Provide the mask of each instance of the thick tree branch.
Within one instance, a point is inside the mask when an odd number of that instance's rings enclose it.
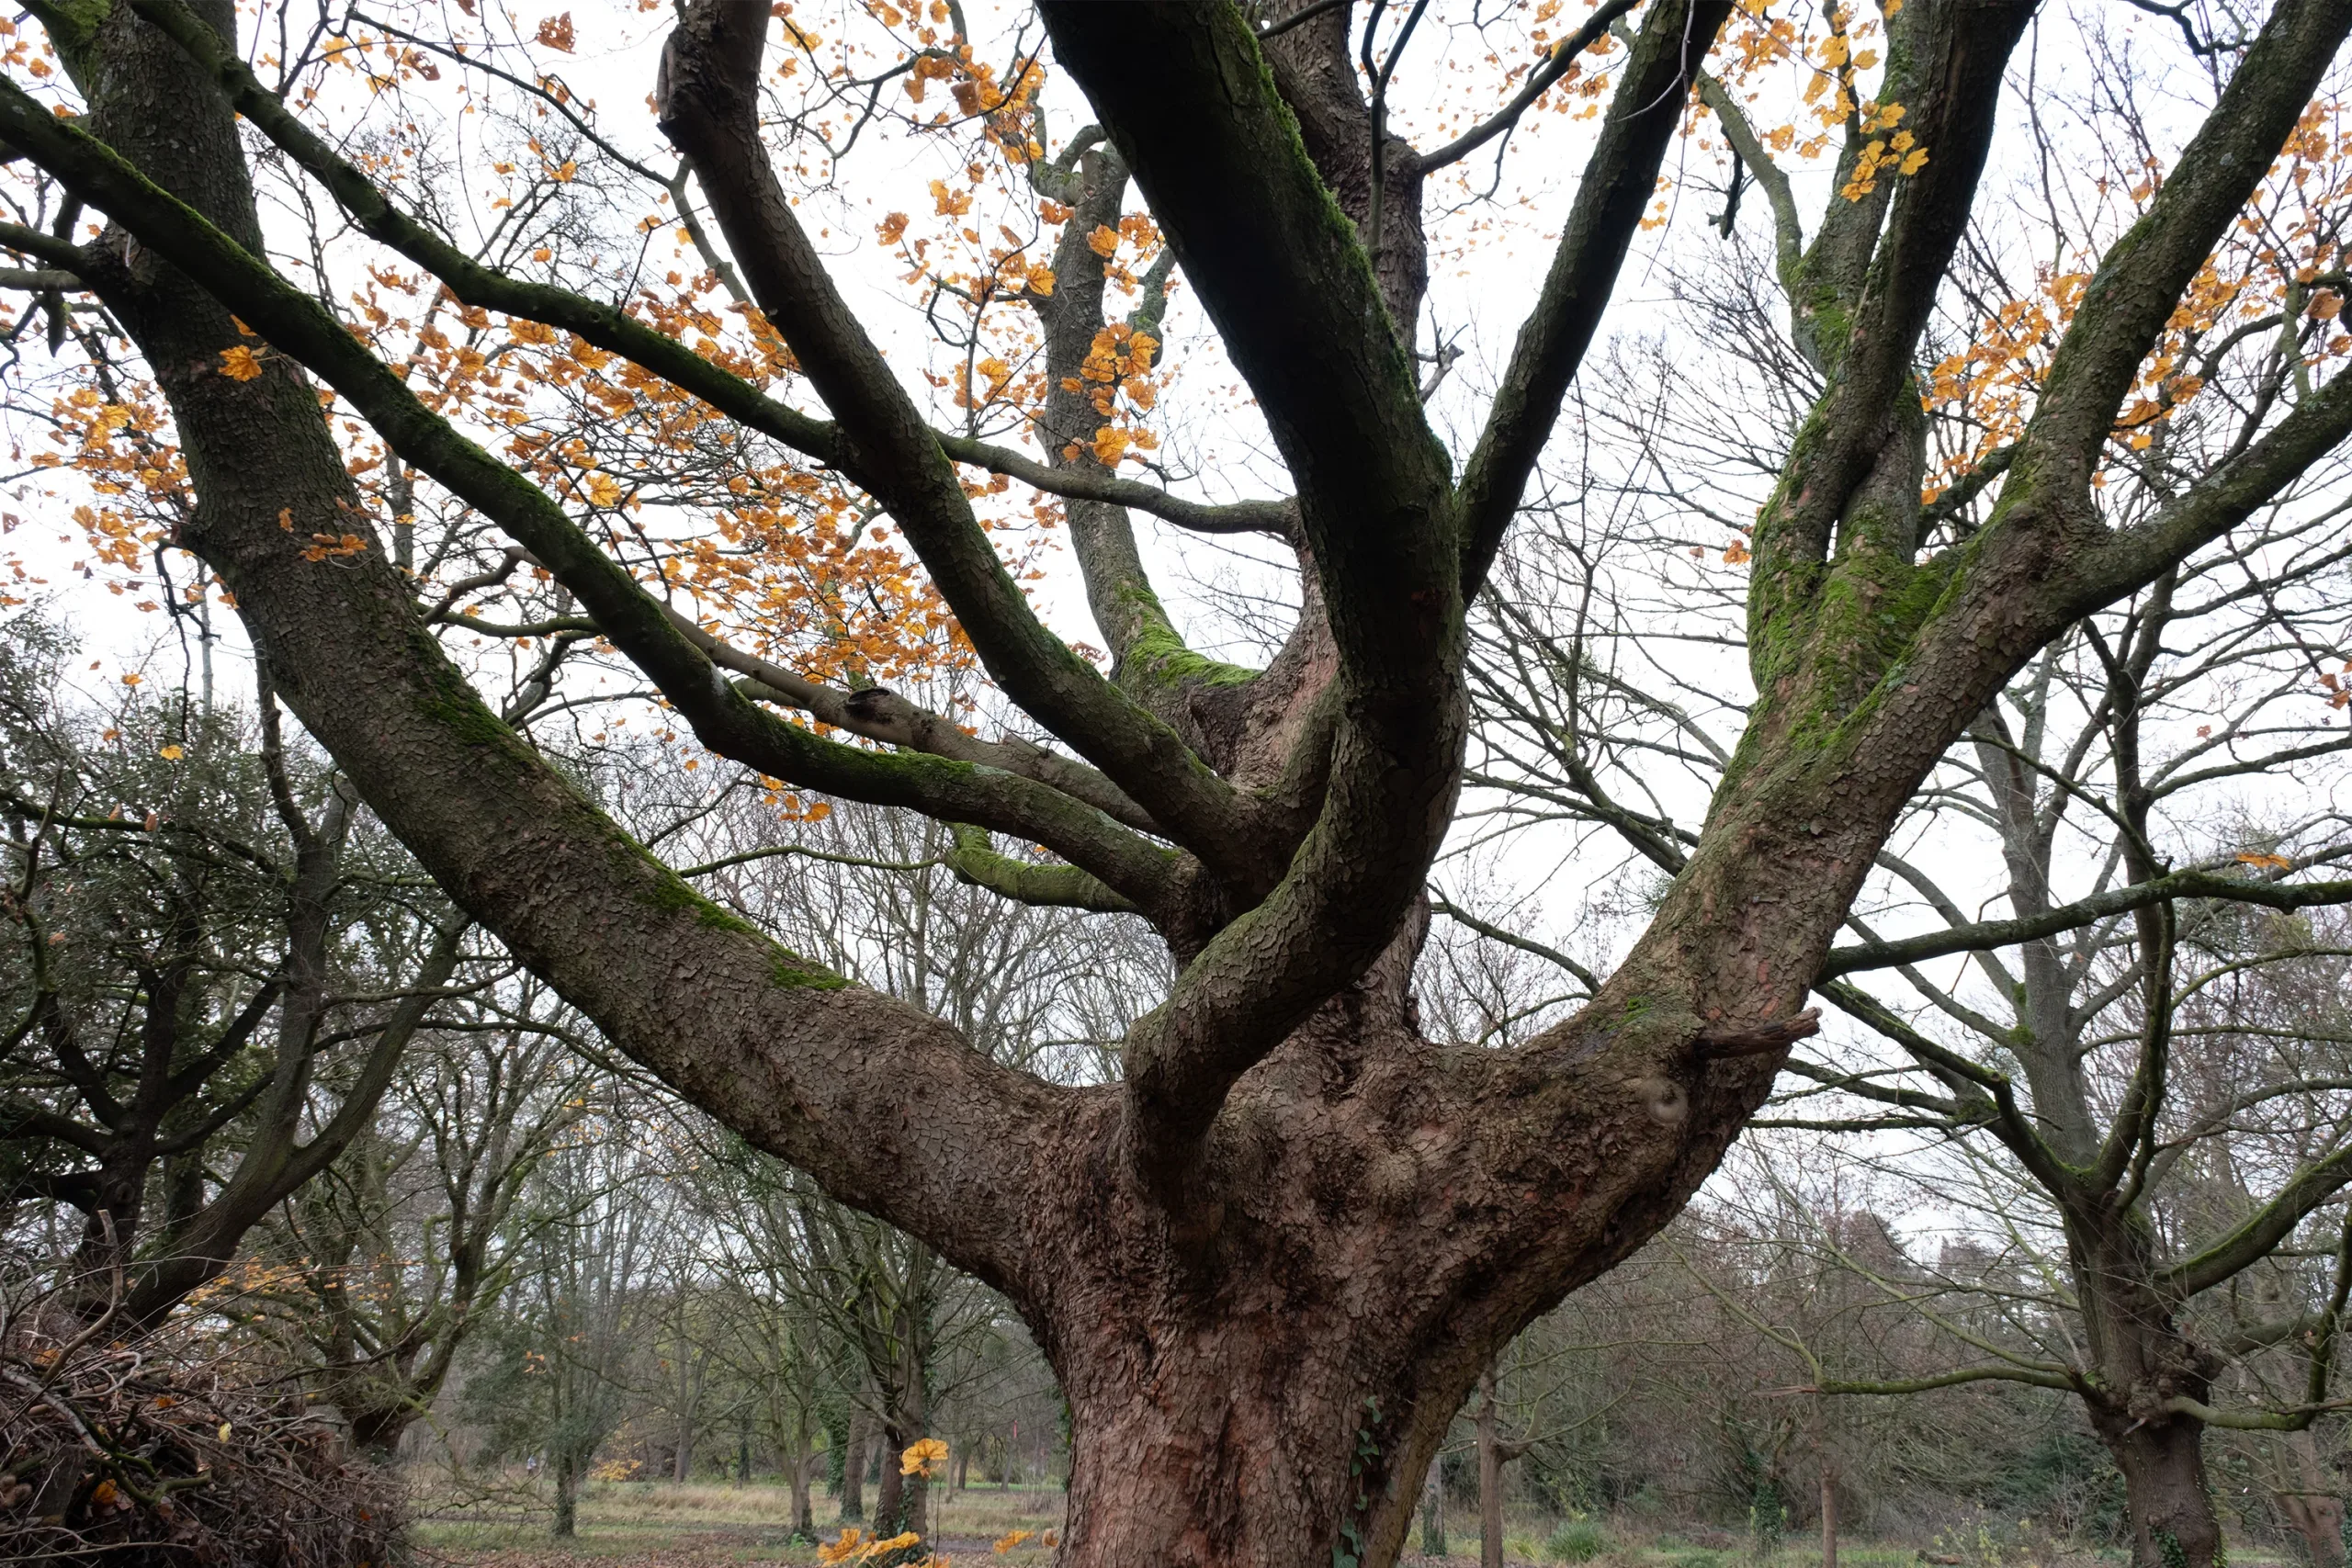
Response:
[[[112,246],[91,254],[102,299],[132,336],[169,400],[199,503],[182,536],[230,589],[287,702],[440,886],[628,1055],[759,1146],[808,1172],[831,1194],[922,1237],[958,1265],[1005,1289],[1033,1287],[1021,1213],[1060,1123],[1088,1100],[997,1064],[933,1016],[827,973],[692,891],[492,714],[418,618],[412,582],[375,547],[325,562],[304,559],[300,543],[312,528],[348,531],[360,514],[357,491],[311,385],[279,355],[264,355],[264,374],[240,382],[219,374],[220,355],[250,343],[222,303],[178,264],[221,262],[220,229],[261,243],[250,182],[231,109],[177,47],[118,6],[103,42],[60,40],[93,102],[89,117],[62,128],[44,105],[26,105],[51,153],[82,157],[81,130],[108,137],[219,227],[187,224],[162,242],[141,238],[134,273]],[[152,218],[148,187],[114,187]],[[885,764],[964,769],[934,759],[887,757]],[[0,95],[0,113],[15,126],[15,98]],[[167,124],[152,113],[158,100],[175,107]],[[258,265],[227,246],[237,268]]]
[[[1739,104],[1713,73],[1701,72],[1696,84],[1701,99],[1716,117],[1734,152],[1747,174],[1765,193],[1772,218],[1776,272],[1784,290],[1794,290],[1804,252],[1802,220],[1788,175],[1772,158]]]
[[[2170,1298],[2182,1301],[2221,1284],[2270,1254],[2299,1224],[2352,1180],[2352,1148],[2344,1148],[2301,1168],[2257,1211],[2213,1244],[2161,1273],[2159,1281]]]
[[[2079,1376],[2063,1368],[1987,1364],[1912,1379],[1876,1381],[1825,1380],[1812,1388],[1799,1391],[1844,1395],[1905,1395],[1982,1382],[2008,1382],[2077,1393],[2081,1385]]]
[[[2180,296],[2271,165],[2352,26],[2352,4],[2346,0],[2279,0],[2147,210],[2103,256],[2056,351],[2026,434],[2018,473],[2037,475],[2055,466],[2074,483],[2086,482],[2139,366],[2178,303]]]
[[[992,675],[1017,704],[1098,766],[1206,863],[1238,886],[1264,886],[1263,849],[1250,829],[1248,806],[1168,726],[1120,692],[1041,623],[974,515],[953,465],[842,296],[791,209],[772,167],[758,125],[757,88],[769,17],[755,7],[703,0],[686,7],[663,52],[656,110],[664,131],[692,161],[744,280],[839,423],[845,464],[892,513]]]
[[[985,830],[957,825],[954,829],[954,845],[944,863],[958,878],[1015,902],[1040,907],[1066,907],[1102,912],[1136,912],[1136,905],[1074,866],[1041,864],[995,852]]]
[[[1909,105],[1905,125],[1929,152],[1927,163],[1910,176],[1879,171],[1879,191],[1852,202],[1839,196],[1803,269],[1805,294],[1791,303],[1816,342],[1815,358],[1831,380],[1794,446],[1778,491],[1758,520],[1750,642],[1760,652],[1792,637],[1791,619],[1808,615],[1837,528],[1883,464],[1884,487],[1916,512],[1917,475],[1904,448],[1918,434],[1917,399],[1905,389],[1914,355],[1953,252],[1967,225],[1993,135],[2007,62],[2034,9],[2022,0],[1922,8],[1911,45],[1920,103]],[[1860,294],[1849,305],[1839,291],[1840,243],[1870,259]],[[1908,561],[1911,540],[1881,537],[1871,543]],[[1871,208],[1894,184],[1883,237]],[[1758,669],[1759,685],[1783,678],[1785,671]],[[1861,223],[1849,235],[1837,225]]]
[[[680,632],[718,665],[747,678],[745,695],[806,711],[820,721],[870,739],[939,757],[978,764],[1043,783],[1129,827],[1158,835],[1158,824],[1097,771],[1019,738],[990,741],[967,734],[959,725],[878,685],[846,692],[809,680],[786,668],[734,648],[673,607],[670,613]]]
[[[1423,418],[1409,363],[1363,248],[1320,179],[1249,28],[1229,4],[1120,8],[1051,3],[1044,8],[1058,57],[1083,85],[1260,403],[1292,472],[1339,661],[1335,731],[1320,815],[1266,900],[1223,929],[1181,976],[1168,1003],[1136,1025],[1126,1046],[1130,1156],[1163,1201],[1182,1199],[1185,1176],[1231,1084],[1340,987],[1358,978],[1401,929],[1451,813],[1467,722],[1460,668],[1464,637],[1447,458]]]
[[[24,149],[71,187],[178,265],[273,344],[313,369],[346,398],[404,458],[494,521],[570,588],[605,635],[660,686],[712,750],[807,787],[1022,834],[1083,866],[1145,908],[1155,907],[1167,884],[1168,856],[1090,807],[1032,780],[919,754],[885,755],[831,742],[763,712],[722,678],[661,604],[581,530],[546,493],[458,433],[310,297],[68,122],[60,121],[12,85],[0,84],[0,137]]]
[[[329,188],[363,231],[428,268],[467,303],[565,328],[593,344],[625,355],[745,424],[842,470],[889,506],[987,660],[1018,701],[1051,690],[1058,699],[1023,704],[1052,728],[1057,705],[1075,703],[1129,755],[1182,746],[1171,734],[1117,697],[1082,660],[1040,626],[973,519],[959,483],[936,449],[952,445],[957,459],[992,468],[1003,462],[1014,478],[1055,492],[1111,493],[1122,503],[1165,514],[1177,525],[1226,533],[1280,525],[1283,502],[1259,502],[1230,510],[1185,502],[1150,487],[1104,475],[1069,480],[1045,466],[988,444],[907,429],[899,445],[869,451],[841,427],[799,413],[616,308],[558,288],[513,278],[478,262],[396,207],[375,183],[303,125],[180,0],[136,0],[142,14],[164,28],[220,84],[237,107]],[[1194,759],[1170,775],[1189,781],[1183,790],[1231,840],[1231,817],[1216,815],[1231,793]],[[914,413],[876,355],[860,385],[903,425]],[[919,485],[901,481],[904,464],[928,469]],[[771,311],[798,352],[806,345]],[[828,323],[847,315],[835,296]],[[711,173],[697,164],[708,189]]]
[[[1210,3],[1136,8],[1048,3],[1043,8],[1059,59],[1086,89],[1221,336],[1257,397],[1298,487],[1300,508],[1343,661],[1372,678],[1425,679],[1429,660],[1451,640],[1453,606],[1429,586],[1451,544],[1450,460],[1424,419],[1402,325],[1390,321],[1366,254],[1316,170],[1263,57],[1236,7]]]

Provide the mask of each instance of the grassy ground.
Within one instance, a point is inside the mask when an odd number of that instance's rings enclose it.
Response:
[[[732,1563],[816,1564],[815,1545],[791,1538],[789,1492],[781,1486],[622,1482],[588,1483],[582,1491],[577,1538],[562,1544],[548,1540],[551,1491],[535,1506],[521,1490],[461,1510],[444,1498],[420,1498],[415,1540],[429,1554],[455,1562],[488,1568],[550,1568],[568,1563],[628,1565],[632,1568],[715,1568]],[[1041,1537],[1061,1524],[1063,1495],[1058,1488],[974,1487],[959,1495],[944,1489],[935,1495],[935,1537],[942,1551],[967,1562],[984,1560],[1021,1568],[1051,1561]],[[828,1541],[838,1537],[837,1505],[820,1492],[814,1507],[820,1533]],[[1000,1555],[992,1543],[1024,1529],[1031,1538],[1019,1548]]]
[[[577,1538],[561,1544],[548,1540],[551,1495],[537,1503],[522,1487],[460,1511],[447,1498],[419,1498],[416,1538],[427,1560],[467,1568],[722,1568],[735,1563],[817,1565],[816,1546],[791,1537],[788,1493],[779,1486],[604,1482],[582,1488]],[[1587,1568],[1762,1568],[1746,1542],[1722,1531],[1662,1532],[1652,1527],[1572,1525],[1527,1515],[1508,1520],[1505,1556],[1514,1566],[1569,1562]],[[1010,1568],[1043,1568],[1052,1558],[1041,1539],[1061,1524],[1063,1497],[1058,1488],[975,1487],[961,1494],[944,1489],[936,1495],[935,1548],[960,1564],[1001,1563]],[[2095,1554],[2062,1552],[2044,1541],[1897,1543],[1849,1540],[1839,1544],[1838,1568],[1935,1568],[1926,1559],[1954,1568],[2105,1568]],[[1450,1554],[1442,1560],[1421,1554],[1418,1529],[1405,1559],[1408,1564],[1475,1564],[1478,1553],[1475,1514],[1464,1508],[1448,1520]],[[1793,1536],[1770,1559],[1769,1568],[1820,1568],[1817,1542]],[[820,1533],[828,1541],[839,1536],[836,1503],[820,1494],[815,1509]],[[2283,1568],[2273,1556],[2233,1548],[2234,1568]],[[1024,1529],[1029,1540],[1005,1554],[993,1551],[993,1542]]]

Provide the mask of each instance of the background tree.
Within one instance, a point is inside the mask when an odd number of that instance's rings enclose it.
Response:
[[[232,708],[132,697],[107,721],[58,701],[58,635],[18,619],[0,645],[0,808],[9,824],[8,942],[0,964],[8,1095],[0,1134],[17,1195],[69,1204],[84,1216],[84,1239],[72,1262],[96,1301],[118,1296],[128,1323],[149,1325],[231,1265],[246,1233],[366,1132],[409,1043],[456,974],[464,927],[415,883],[398,848],[371,828],[337,774],[288,755],[266,687],[256,725]]]
[[[432,1407],[478,1325],[495,1314],[528,1245],[523,1221],[532,1172],[586,1111],[592,1069],[570,1052],[568,1021],[535,981],[486,987],[447,1008],[409,1053],[375,1122],[328,1170],[289,1200],[275,1250],[279,1262],[300,1269],[307,1292],[292,1316],[304,1331],[323,1387],[356,1446],[382,1457],[395,1453],[407,1428]]]
[[[660,1301],[653,1274],[667,1220],[662,1152],[613,1122],[640,1108],[608,1091],[567,1144],[539,1164],[533,1175],[528,1247],[517,1269],[528,1284],[500,1327],[495,1366],[468,1382],[465,1396],[502,1454],[541,1456],[553,1488],[553,1534],[561,1539],[576,1534],[579,1490],[605,1441],[630,1415],[643,1372],[644,1342]]]

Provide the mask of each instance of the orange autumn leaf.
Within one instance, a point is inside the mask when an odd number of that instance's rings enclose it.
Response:
[[[572,52],[575,42],[575,31],[571,13],[567,11],[556,17],[543,19],[537,29],[536,38],[540,44],[561,52]]]
[[[1108,258],[1114,254],[1119,243],[1120,236],[1117,231],[1106,226],[1099,225],[1088,234],[1087,241],[1089,247],[1101,256]]]
[[[262,367],[253,349],[242,345],[220,351],[221,374],[240,382],[254,380],[262,374]]]

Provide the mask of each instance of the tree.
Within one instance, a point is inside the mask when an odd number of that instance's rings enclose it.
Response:
[[[56,637],[18,615],[0,638],[1,812],[9,825],[8,944],[0,959],[7,1099],[0,1121],[13,1197],[66,1204],[84,1217],[82,1242],[70,1262],[92,1304],[120,1310],[123,1323],[149,1327],[232,1265],[246,1235],[367,1131],[410,1043],[454,976],[466,925],[398,884],[413,869],[363,815],[337,774],[288,756],[266,685],[254,728],[235,710],[132,699],[114,716],[73,711],[55,689]]]
[[[651,1276],[665,1230],[662,1192],[667,1175],[664,1163],[628,1122],[631,1113],[648,1109],[625,1093],[605,1093],[575,1138],[538,1164],[532,1176],[527,1254],[516,1270],[528,1288],[512,1300],[491,1368],[468,1382],[464,1395],[506,1454],[543,1453],[555,1487],[552,1532],[559,1539],[576,1534],[578,1491],[605,1440],[631,1414],[645,1340],[661,1304]]]
[[[444,1012],[445,1030],[430,1031],[405,1059],[378,1119],[328,1171],[287,1203],[277,1261],[299,1270],[306,1292],[292,1317],[319,1368],[319,1381],[356,1446],[379,1457],[394,1454],[407,1427],[430,1409],[479,1324],[494,1314],[529,1241],[520,1222],[531,1172],[585,1111],[588,1068],[567,1054],[566,1020],[549,1020],[543,989],[526,979],[480,993]]]
[[[604,279],[567,288],[530,253],[482,259],[370,175],[244,65],[225,4],[40,5],[77,113],[14,80],[0,91],[0,137],[29,173],[26,211],[103,213],[95,242],[26,222],[0,231],[46,290],[90,293],[167,400],[199,506],[179,536],[218,575],[297,714],[457,902],[639,1060],[746,1136],[1007,1294],[1035,1328],[1069,1395],[1076,1439],[1068,1562],[1392,1561],[1405,1538],[1421,1472],[1478,1371],[1520,1327],[1669,1220],[1766,1096],[1849,906],[1920,783],[2020,668],[2083,616],[2151,584],[2293,485],[2352,428],[2352,380],[2290,376],[2212,461],[2133,519],[2101,518],[2095,491],[2184,397],[2167,333],[2305,114],[2352,17],[2341,0],[2285,0],[2246,38],[2210,41],[2211,107],[2123,231],[2089,258],[1999,453],[1973,454],[1931,512],[1921,344],[1971,221],[2027,5],[1913,0],[1886,19],[1883,62],[1843,11],[1821,32],[1706,0],[1655,0],[1604,72],[1584,73],[1615,5],[1554,43],[1462,137],[1423,152],[1395,133],[1386,93],[1421,16],[1317,8],[1040,6],[1053,54],[1101,121],[1047,155],[1031,42],[1002,70],[934,30],[881,79],[951,82],[975,151],[1061,180],[1131,182],[1262,416],[1295,496],[1214,507],[1119,477],[1147,349],[1132,322],[1046,323],[1044,386],[1102,391],[1037,411],[1047,461],[932,426],[845,302],[760,130],[768,12],[702,0],[679,16],[654,97],[678,176],[717,220],[706,239],[758,313],[618,305]],[[1772,203],[1799,337],[1821,381],[1752,536],[1747,646],[1758,696],[1701,829],[1645,928],[1581,1009],[1512,1051],[1443,1049],[1417,1030],[1408,990],[1427,870],[1453,819],[1466,733],[1465,627],[1640,224],[1706,45],[1731,60],[1794,60],[1812,142],[1833,152],[1831,190],[1809,243],[1776,164],[1742,155]],[[789,785],[963,823],[959,869],[1015,899],[1140,913],[1180,965],[1168,997],[1128,1032],[1117,1086],[1057,1086],[989,1060],[922,1010],[846,982],[693,893],[482,702],[383,543],[308,371],[425,484],[493,525],[561,590],[560,612],[526,635],[607,641],[709,752]],[[508,462],[469,438],[467,400],[423,393],[267,255],[237,114],[365,234],[523,347],[619,382],[640,430],[671,407],[771,442],[898,530],[1001,697],[1053,741],[975,735],[846,668],[671,608],[696,551],[647,560],[616,474],[530,442]],[[1439,439],[1414,371],[1430,178],[1599,82],[1605,100],[1536,303],[1463,451]],[[1294,547],[1305,608],[1263,670],[1223,666],[1185,647],[1142,570],[1135,513],[1199,528],[1271,530]],[[1042,626],[975,508],[999,479],[1064,499],[1110,672]],[[942,298],[1089,296],[1124,231],[1070,225],[1050,265],[940,276]],[[859,116],[791,22],[797,84],[836,96],[808,134]],[[2232,882],[2216,892],[2287,907],[2338,893]],[[553,177],[624,167],[588,131]],[[376,70],[441,69],[414,45],[377,38]],[[551,120],[583,125],[568,90],[544,89]],[[985,400],[995,372],[980,360],[956,387]]]
[[[1820,970],[1821,992],[1882,1040],[1788,1066],[1804,1083],[1763,1125],[1926,1134],[1920,1179],[1950,1180],[1934,1144],[1950,1136],[1989,1145],[2035,1198],[2002,1197],[2067,1286],[2041,1308],[2074,1326],[2021,1353],[1837,1384],[1916,1390],[1962,1378],[2004,1378],[2076,1393],[2125,1477],[2140,1559],[2219,1539],[2200,1450],[2205,1427],[2309,1422],[2325,1402],[2301,1391],[2262,1410],[2216,1409],[2220,1344],[2314,1328],[2327,1281],[2300,1281],[2309,1309],[2233,1324],[2239,1277],[2284,1245],[2332,1250],[2344,1104],[2335,1094],[2337,1025],[2324,1008],[2266,1019],[2257,1042],[2227,1016],[2191,1017],[2262,969],[2284,971],[2323,956],[2248,916],[2284,873],[2341,874],[2348,849],[2338,817],[2301,798],[2342,778],[2343,547],[2331,516],[2342,464],[2331,456],[2206,547],[2050,640],[1978,715],[1875,852],[1871,881],[1846,920],[1855,938]],[[1631,348],[1588,383],[1589,459],[1528,530],[1485,607],[1475,665],[1485,753],[1472,775],[1509,814],[1609,836],[1653,874],[1678,874],[1702,839],[1698,811],[1738,761],[1743,705],[1703,672],[1659,657],[1654,561],[1773,483],[1834,366],[1821,357],[1806,290],[1838,243],[1832,226],[1804,245],[1777,169],[1736,96],[1710,77],[1700,87],[1744,164],[1773,197],[1776,268],[1678,281],[1729,343],[1720,360],[1694,365],[1657,343]],[[2344,209],[2281,196],[2336,156],[2315,106],[2168,322],[2171,389],[2151,384],[2125,452],[2087,498],[2100,525],[2125,532],[2176,503],[2245,446],[2272,400],[2325,354],[2335,310],[2305,258],[2274,245],[2266,223],[2294,208],[2331,257]],[[1933,453],[1924,520],[1970,505],[2027,424],[2018,388],[2046,389],[2054,331],[2075,311],[2099,225],[2048,185],[2019,194],[2035,243],[2054,249],[2029,304],[2013,285],[2016,231],[1985,220],[1951,273],[1949,317],[1931,329],[1921,391]],[[1736,590],[1748,543],[1738,535],[1682,582],[1681,638],[1754,648]],[[2103,39],[2085,88],[2138,120],[2153,80]],[[2053,92],[2026,132],[2044,158],[2077,146],[2052,123],[2093,112]],[[1704,416],[1688,392],[1720,372],[1747,376],[1736,419]],[[2144,137],[2099,172],[2106,187],[2149,198]],[[1832,1090],[1859,1099],[1826,1118],[1796,1104]],[[2198,1191],[2213,1159],[2233,1172],[2228,1197]],[[2270,344],[2242,363],[2222,347],[2234,336]],[[1984,900],[2006,901],[2012,919],[1985,920]],[[1883,934],[1895,920],[1926,927],[1899,941]]]
[[[2079,993],[2049,1014],[2065,1018],[2063,1033],[2013,1023],[1999,1046],[2035,1076],[2010,1112],[1981,1100],[1970,1111],[1883,1074],[1811,1073],[1868,1103],[1917,1093],[1910,1115],[1988,1147],[1946,1179],[1950,1190],[1977,1190],[1981,1213],[1999,1218],[2005,1277],[1886,1276],[1863,1266],[1892,1302],[1917,1300],[1949,1340],[1939,1365],[1898,1376],[1863,1375],[1811,1348],[1812,1382],[1826,1393],[1901,1394],[1972,1381],[2008,1381],[2063,1390],[2076,1395],[2121,1472],[2137,1550],[2152,1558],[2220,1537],[2203,1452],[2207,1429],[2300,1433],[2340,1404],[2333,1378],[2347,1280],[2341,1201],[2302,1199],[2308,1187],[2327,1186],[2352,1127],[2343,1096],[2342,946],[2290,928],[2254,941],[2219,941],[2233,906],[2167,911],[2178,944],[2152,956],[2115,931],[2091,932],[2042,971],[2063,973]],[[2106,1138],[2138,1098],[2158,1127],[2143,1159],[2098,1186],[2094,1168],[2044,1158],[2044,1144],[2088,1127]],[[1969,1325],[1936,1296],[1973,1289],[1985,1293],[1987,1325]],[[2158,987],[2153,1024],[2079,994],[2144,998]],[[2023,1013],[2039,993],[2032,980],[2013,989],[2011,1005]],[[2130,1250],[2103,1252],[2093,1244],[2112,1230],[2131,1239]],[[2033,1128],[2038,1143],[2019,1146],[2013,1116]],[[1965,1005],[1941,988],[1933,995],[1946,1010]],[[1966,1060],[1993,1055],[1981,1043]]]

